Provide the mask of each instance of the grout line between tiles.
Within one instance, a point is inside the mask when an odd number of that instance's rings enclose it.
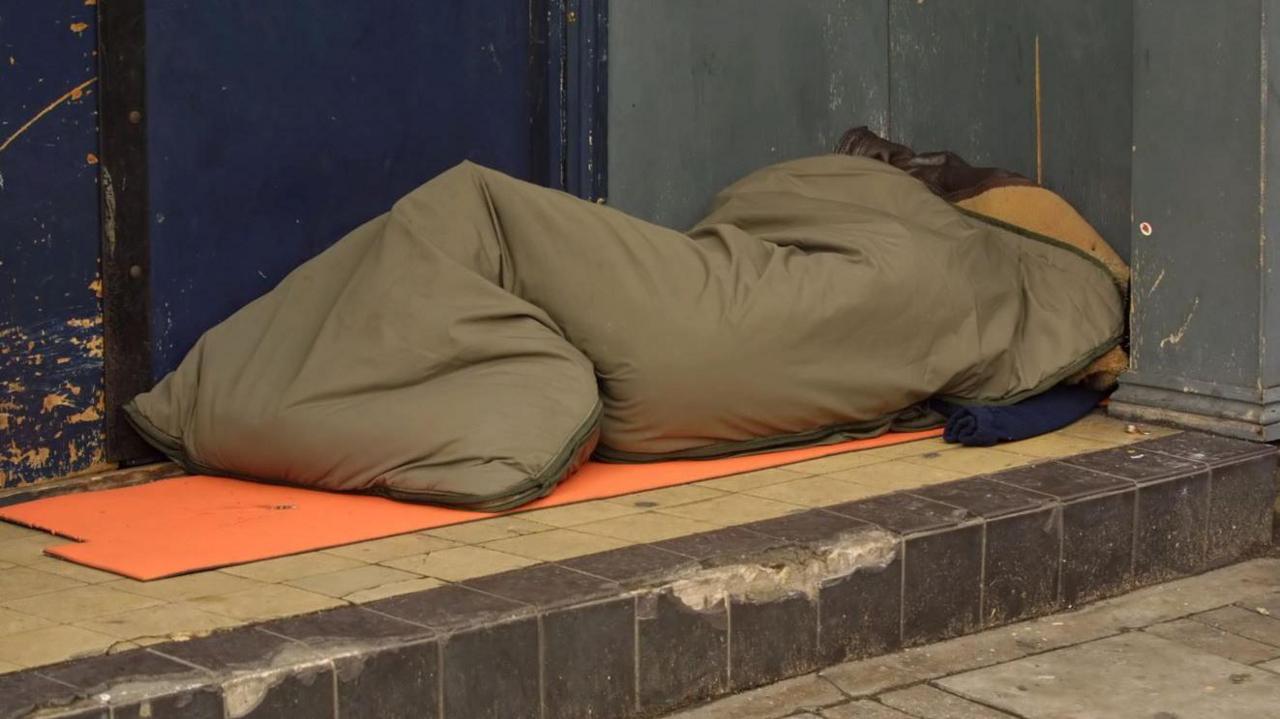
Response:
[[[907,564],[908,560],[907,553],[907,541],[906,537],[900,537],[899,542],[901,549],[900,588],[899,607],[899,624],[898,647],[905,645],[905,625],[906,603],[905,591],[907,572]]]
[[[726,689],[731,691],[733,684],[733,672],[732,649],[734,632],[733,631],[731,605],[726,592],[726,596],[721,600],[724,606],[726,621],[725,663],[726,669],[725,675],[726,683]]]
[[[446,716],[445,711],[445,645],[448,640],[448,636],[441,636],[436,639],[437,655],[437,675],[436,679],[437,697],[437,716],[442,719]]]
[[[978,618],[977,627],[980,629],[986,625],[986,570],[987,558],[988,522],[983,520],[980,537],[980,568],[978,580],[979,591]]]
[[[547,714],[545,651],[546,642],[545,637],[544,615],[540,610],[536,618],[538,648],[537,649],[539,709],[539,716],[545,719],[554,719]]]

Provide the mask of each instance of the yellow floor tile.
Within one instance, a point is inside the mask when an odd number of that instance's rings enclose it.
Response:
[[[688,505],[664,509],[663,513],[722,527],[735,525],[772,518],[806,509],[798,503],[786,503],[745,494],[735,494],[724,497]],[[694,532],[683,532],[689,534]]]
[[[863,485],[885,493],[960,479],[966,475],[960,473],[901,460],[897,460],[889,462],[874,464],[833,473],[830,477]]]
[[[521,516],[545,525],[564,528],[600,521],[642,512],[643,509],[623,504],[600,501],[590,501],[521,513]]]
[[[49,539],[55,538],[46,532],[29,528],[13,523],[2,520],[0,520],[0,542],[16,539],[20,539],[39,536]]]
[[[190,600],[190,604],[199,609],[212,613],[246,621],[261,621],[291,615],[308,613],[343,605],[341,600],[285,585],[262,585],[257,587],[225,595],[200,597]]]
[[[0,561],[0,570],[7,569],[16,566],[18,566],[11,563],[7,562]]]
[[[462,546],[437,551],[429,554],[390,560],[382,564],[398,569],[448,581],[458,581],[497,573],[535,564],[534,560],[477,546]]]
[[[45,547],[68,543],[68,540],[43,533],[37,533],[32,535],[0,541],[0,560],[13,564],[22,565],[30,564],[46,557],[44,553]]]
[[[709,531],[717,529],[717,525],[674,515],[654,512],[647,512],[579,526],[574,529],[579,531],[634,543],[652,542]],[[673,510],[696,505],[684,505]]]
[[[225,573],[265,582],[283,582],[309,576],[331,572],[363,565],[360,561],[323,552],[309,552],[300,554],[270,559],[221,569]]]
[[[878,494],[876,490],[862,485],[829,477],[814,476],[758,488],[745,493],[753,496],[812,507],[827,506],[855,500]]]
[[[419,578],[416,574],[380,565],[366,565],[303,578],[288,582],[291,586],[329,596],[341,598],[358,591],[369,589],[395,582]]]
[[[611,498],[602,501],[643,510],[674,506],[696,502],[723,496],[726,492],[701,484],[687,484]]]
[[[940,436],[931,438],[902,443],[861,451],[854,454],[861,454],[870,463],[896,459],[957,448],[959,445],[945,442]]]
[[[871,450],[860,450],[852,452],[847,452],[789,465],[785,468],[793,471],[816,475],[826,474],[865,465],[888,461],[897,458],[897,455],[887,455]]]
[[[548,524],[538,522],[526,517],[504,516],[449,526],[425,531],[424,534],[462,544],[477,544],[547,530],[551,528]]]
[[[908,457],[954,449],[959,445],[945,443],[941,438],[929,438],[882,447],[839,454],[785,466],[788,470],[804,472],[808,474],[821,475],[831,474],[869,465],[887,462]]]
[[[1105,442],[1073,436],[1062,433],[1054,433],[1020,441],[1001,444],[1001,451],[1042,459],[1055,458],[1108,449],[1116,445],[1110,442]]]
[[[59,622],[69,623],[161,604],[160,600],[120,591],[101,585],[92,585],[72,588],[56,592],[5,602],[5,608]]]
[[[127,592],[169,601],[177,601],[206,596],[224,595],[264,585],[260,582],[218,571],[206,571],[186,575],[144,582],[131,579],[119,579],[102,585]]]
[[[904,458],[902,461],[959,473],[968,476],[989,473],[1024,465],[1034,461],[1032,457],[1001,451],[993,448],[963,447],[956,449]]]
[[[69,578],[40,571],[25,567],[18,566],[0,570],[0,602],[38,595],[50,592],[84,586],[83,583]]]
[[[622,547],[629,546],[633,542],[567,529],[555,529],[550,531],[487,543],[481,546],[498,551],[543,561],[557,561]]]
[[[1094,413],[1061,430],[1061,434],[1104,442],[1117,446],[1160,437],[1176,432],[1176,430],[1140,423],[1131,423],[1109,417],[1101,413]],[[1130,426],[1135,431],[1129,432]]]
[[[54,625],[31,631],[0,637],[0,660],[26,668],[45,665],[73,658],[101,654],[119,641],[113,637],[78,627],[63,625]]]
[[[0,607],[0,636],[29,631],[51,625],[51,621],[43,618],[18,612]]]
[[[238,620],[204,611],[189,604],[179,603],[153,607],[77,622],[74,626],[143,645],[176,639],[185,639],[210,633],[215,630],[241,624]]]
[[[95,569],[66,560],[53,557],[43,557],[35,561],[24,565],[30,568],[65,577],[89,584],[96,584],[120,579],[119,575]]]
[[[454,546],[456,542],[422,533],[414,533],[390,537],[327,549],[325,552],[331,554],[368,563],[376,563],[391,559],[425,553]]]
[[[801,463],[778,468],[771,468],[702,481],[697,485],[730,492],[745,492],[757,488],[794,480],[813,473],[799,469],[801,465],[806,463]]]
[[[427,590],[444,585],[441,581],[428,577],[419,577],[414,579],[397,582],[355,592],[343,598],[347,601],[353,603],[364,603],[408,593]]]

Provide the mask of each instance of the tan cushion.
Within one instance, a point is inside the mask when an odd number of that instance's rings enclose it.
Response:
[[[960,207],[1070,244],[1086,252],[1103,263],[1122,287],[1128,288],[1130,273],[1128,265],[1088,222],[1065,200],[1050,190],[1034,186],[1009,186],[988,189],[972,197],[955,202]],[[1068,379],[1069,383],[1078,384],[1083,383],[1100,390],[1108,389],[1116,384],[1119,375],[1128,368],[1128,357],[1123,349],[1116,347],[1092,363],[1084,370]]]

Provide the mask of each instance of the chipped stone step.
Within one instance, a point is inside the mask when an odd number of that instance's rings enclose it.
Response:
[[[910,651],[828,671],[809,688],[848,697],[874,693],[940,676],[940,655],[970,652],[985,665],[1097,636],[1217,609],[1249,593],[1204,607],[1178,593],[1177,582],[1140,591],[1162,598],[1125,605],[1126,596],[1112,601],[1105,616],[1086,608],[1073,614],[1071,631],[1033,622],[1011,627],[1003,643],[971,647],[964,635],[1041,616],[1254,556],[1269,545],[1277,453],[1272,447],[1182,434],[1060,460],[806,511],[699,534],[535,565],[370,602],[228,630],[202,637],[0,676],[0,717],[19,716],[37,706],[48,716],[95,716],[332,717],[375,716],[536,718],[656,716],[845,662]],[[1196,621],[1225,623],[1244,621],[1220,612]],[[899,711],[922,697],[902,694]]]

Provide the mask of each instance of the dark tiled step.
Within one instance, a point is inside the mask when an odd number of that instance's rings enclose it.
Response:
[[[1277,452],[1269,446],[1186,433],[1139,444],[799,513],[738,527],[521,569],[366,604],[228,630],[211,636],[0,676],[0,717],[21,716],[38,706],[58,717],[485,717],[553,719],[649,716],[841,662],[923,644],[1038,615],[1249,557],[1270,544]]]

